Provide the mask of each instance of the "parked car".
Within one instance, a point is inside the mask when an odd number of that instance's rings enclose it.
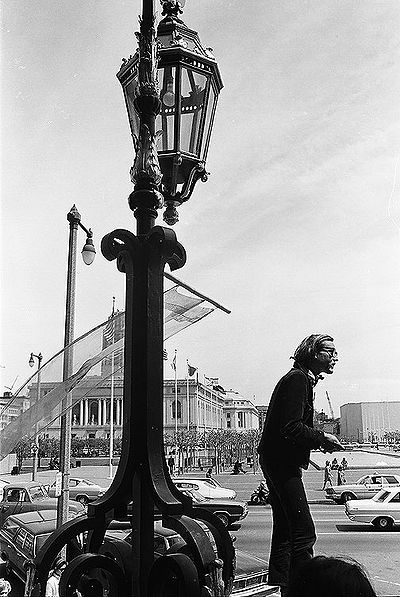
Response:
[[[211,478],[190,478],[176,477],[172,479],[175,485],[180,489],[197,489],[205,498],[212,499],[236,499],[236,491],[223,487],[215,480]]]
[[[55,531],[57,524],[57,510],[48,510],[32,511],[10,516],[6,519],[3,525],[0,529],[0,552],[1,558],[7,562],[8,572],[12,571],[24,584],[26,576],[26,563],[34,558],[50,534]],[[70,512],[71,517],[78,515],[77,512]]]
[[[27,512],[42,510],[56,510],[58,502],[57,498],[49,497],[46,486],[34,481],[18,481],[8,483],[3,490],[3,498],[0,502],[0,525],[2,525],[8,516],[20,514]],[[75,514],[79,514],[84,512],[84,507],[80,504],[72,502],[69,506],[70,511]]]
[[[248,513],[248,508],[246,503],[241,502],[234,500],[220,500],[204,498],[198,490],[186,488],[180,490],[184,494],[192,498],[194,507],[200,507],[213,513],[220,518],[224,525],[228,527],[246,517]]]
[[[268,575],[267,564],[260,559],[240,550],[236,549],[236,568],[232,593],[232,597],[265,597],[276,594],[277,588],[267,584]],[[101,553],[118,561],[124,570],[129,573],[132,565],[131,561],[130,548],[132,537],[130,529],[118,529],[107,531],[104,542],[100,549]],[[181,536],[174,531],[162,526],[162,522],[154,522],[154,551],[155,557],[159,557],[185,546],[185,542]]]
[[[107,488],[102,487],[90,481],[83,478],[70,477],[69,482],[69,498],[75,500],[82,504],[86,505],[100,497],[106,492]],[[48,492],[50,497],[54,497],[55,495],[56,481],[50,487]]]
[[[385,489],[380,490],[375,496],[370,499],[356,500],[350,500],[345,503],[345,512],[349,519],[353,521],[365,523],[372,523],[377,529],[384,530],[388,530],[392,528],[394,524],[400,524],[400,491],[398,487],[397,488]]]
[[[373,474],[364,475],[354,483],[333,486],[329,487],[325,490],[327,498],[331,499],[337,503],[344,503],[349,500],[364,499],[372,497],[383,488],[400,487],[400,476],[391,474],[380,474],[377,473]]]

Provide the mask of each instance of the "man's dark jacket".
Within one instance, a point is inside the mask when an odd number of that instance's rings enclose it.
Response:
[[[272,395],[268,409],[261,439],[258,449],[258,453],[263,456],[265,462],[273,466],[282,465],[293,465],[308,469],[310,456],[310,450],[319,448],[324,436],[323,432],[313,429],[313,382],[307,371],[300,366],[296,364],[278,383]]]

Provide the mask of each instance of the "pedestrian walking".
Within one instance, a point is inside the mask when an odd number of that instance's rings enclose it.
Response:
[[[333,486],[332,477],[332,472],[330,462],[331,461],[327,460],[326,461],[324,469],[324,479],[323,486],[322,490],[326,490],[325,489],[328,484],[332,487]]]
[[[315,334],[304,339],[295,351],[293,368],[279,380],[273,392],[268,409],[261,439],[258,449],[260,464],[270,492],[269,496],[273,517],[273,526],[269,561],[268,584],[280,586],[282,597],[286,597],[289,581],[302,563],[312,557],[316,534],[302,480],[302,469],[308,469],[310,458],[310,450],[319,448],[326,452],[331,452],[342,449],[339,440],[333,435],[313,428],[313,389],[321,373],[332,374],[338,359],[332,336]]]
[[[172,477],[174,473],[175,461],[175,460],[172,454],[171,454],[168,459],[168,465],[170,474]]]
[[[345,470],[348,468],[348,463],[346,459],[346,458],[343,457],[342,462],[341,460],[341,465],[344,471]]]

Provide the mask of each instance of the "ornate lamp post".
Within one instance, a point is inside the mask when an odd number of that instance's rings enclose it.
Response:
[[[110,488],[103,496],[88,506],[87,516],[68,522],[51,536],[35,560],[41,592],[52,560],[66,543],[83,531],[89,531],[87,551],[72,560],[60,579],[60,596],[71,594],[80,576],[102,568],[103,574],[94,577],[109,580],[104,588],[109,596],[124,594],[128,597],[163,597],[167,595],[198,597],[230,595],[234,572],[234,551],[231,538],[221,520],[207,512],[193,507],[192,500],[180,492],[171,480],[164,454],[163,433],[163,277],[166,262],[172,271],[185,265],[186,253],[172,229],[155,226],[158,208],[167,207],[163,218],[170,224],[177,222],[177,207],[189,199],[197,180],[206,178],[205,162],[218,95],[222,85],[217,65],[209,50],[203,48],[196,32],[189,29],[180,19],[184,2],[176,0],[161,0],[163,15],[156,38],[154,0],[143,0],[143,12],[140,27],[138,52],[125,61],[117,75],[123,87],[136,153],[130,176],[135,187],[128,200],[137,222],[136,234],[119,228],[102,239],[102,253],[109,260],[116,260],[119,271],[125,274],[126,284],[123,411],[123,440],[119,465]],[[125,561],[115,561],[101,552],[104,535],[112,519],[129,520],[132,531],[131,550]],[[163,525],[177,531],[186,542],[185,549],[154,560],[154,510],[161,514]],[[158,88],[157,79],[161,86],[161,100]]]
[[[154,56],[155,46],[153,42],[153,56],[149,50],[149,40],[142,36],[143,49],[152,57],[153,83],[149,81],[149,73],[144,71],[150,62],[143,62],[143,51],[139,51],[124,62],[117,75],[123,88],[134,145],[138,153],[131,172],[133,183],[139,182],[142,163],[140,152],[141,144],[145,138],[150,148],[150,139],[146,137],[147,131],[141,131],[141,126],[149,127],[152,137],[152,143],[156,145],[162,177],[160,188],[166,208],[164,215],[165,222],[171,226],[178,221],[177,207],[189,199],[198,180],[208,180],[205,165],[219,92],[222,88],[222,82],[218,67],[211,49],[203,47],[197,33],[187,27],[179,17],[185,2],[181,1],[161,0],[164,18],[159,24],[157,33],[158,55],[158,65]],[[147,112],[151,106],[153,111],[151,124],[143,121],[143,111]],[[159,97],[150,90],[158,77],[160,92]],[[135,191],[130,198],[131,209],[135,208]],[[144,2],[143,24],[146,14],[146,2]],[[160,180],[160,173],[156,172],[155,183]],[[148,98],[153,97],[152,104]]]
[[[66,298],[64,344],[63,381],[67,380],[73,373],[73,349],[67,349],[74,338],[76,277],[77,232],[79,227],[84,230],[87,236],[85,244],[82,250],[82,259],[86,265],[91,265],[95,257],[95,250],[92,231],[84,226],[81,222],[81,216],[74,204],[67,216],[69,224],[69,243],[67,273]],[[71,416],[72,394],[68,392],[62,401],[62,411],[60,427],[60,469],[62,476],[61,494],[58,499],[57,518],[57,524],[60,525],[68,520],[69,482],[71,447]]]
[[[37,360],[37,389],[35,403],[36,404],[40,401],[41,379],[41,373],[40,368],[43,357],[41,353],[37,355],[31,352],[29,362],[29,366],[33,368],[36,358]],[[38,467],[38,459],[39,445],[38,428],[36,423],[35,426],[35,433],[33,451],[33,457],[32,480],[36,480]]]

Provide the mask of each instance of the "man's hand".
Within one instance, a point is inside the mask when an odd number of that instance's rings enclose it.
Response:
[[[321,447],[322,451],[331,453],[335,451],[343,450],[345,449],[339,441],[337,437],[335,435],[328,433],[324,432],[324,438],[321,444]]]

